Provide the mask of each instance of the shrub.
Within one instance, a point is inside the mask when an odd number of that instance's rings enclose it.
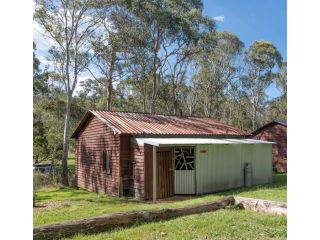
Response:
[[[33,177],[33,184],[34,192],[38,191],[44,188],[61,187],[62,185],[61,170],[62,172],[61,165],[57,164],[56,166],[55,164],[54,172],[52,173],[43,173],[35,171],[34,170]],[[75,187],[75,170],[74,166],[68,166],[68,172],[69,186],[74,187]]]
[[[74,166],[68,166],[68,174],[69,186],[71,187],[75,187],[76,183],[75,185],[75,170]],[[58,183],[62,183],[61,173],[62,171],[61,165],[56,165],[55,170],[55,178],[56,178]]]
[[[38,191],[43,188],[54,187],[60,187],[59,180],[57,177],[57,175],[53,175],[53,174],[37,172],[35,171],[33,174],[33,188],[34,192]]]

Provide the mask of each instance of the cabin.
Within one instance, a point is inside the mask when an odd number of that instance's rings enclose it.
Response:
[[[131,196],[139,200],[153,200],[171,197],[175,195],[197,195],[237,188],[245,186],[246,178],[250,180],[252,185],[268,183],[272,182],[272,143],[248,138],[250,134],[240,129],[225,124],[211,118],[197,117],[183,117],[131,112],[113,112],[93,110],[88,110],[83,117],[72,135],[75,139],[76,175],[76,185],[81,188],[114,196]]]
[[[270,141],[274,142],[272,150],[272,154],[273,170],[276,172],[282,173],[286,173],[287,171],[287,122],[286,120],[284,121],[273,121],[252,132],[252,138],[260,140]]]

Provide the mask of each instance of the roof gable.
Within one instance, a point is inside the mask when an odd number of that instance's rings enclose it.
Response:
[[[283,120],[281,121],[273,121],[269,123],[268,123],[252,132],[252,134],[255,134],[266,128],[270,127],[270,126],[278,124],[283,126],[286,127],[287,127],[287,120]]]
[[[89,110],[82,119],[72,137],[75,137],[80,130],[78,129],[85,125],[81,122],[85,120],[85,116],[89,114],[95,116],[102,121],[116,133],[121,134],[135,134],[142,135],[140,134],[173,135],[207,135],[240,136],[247,136],[251,134],[239,129],[210,118],[198,117],[181,117],[146,113],[126,112],[111,112],[105,111]]]

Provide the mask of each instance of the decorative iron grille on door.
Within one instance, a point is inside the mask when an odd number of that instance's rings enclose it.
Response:
[[[194,164],[195,160],[194,151],[194,147],[178,147],[180,148],[175,148],[175,170],[194,170]]]

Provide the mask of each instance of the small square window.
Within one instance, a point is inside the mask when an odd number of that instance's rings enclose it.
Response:
[[[106,171],[109,175],[111,172],[111,170],[110,166],[111,162],[111,152],[106,150],[103,150],[102,155],[102,159],[103,171]]]
[[[195,160],[194,147],[182,147],[180,148],[175,148],[175,170],[194,170],[194,162]]]

